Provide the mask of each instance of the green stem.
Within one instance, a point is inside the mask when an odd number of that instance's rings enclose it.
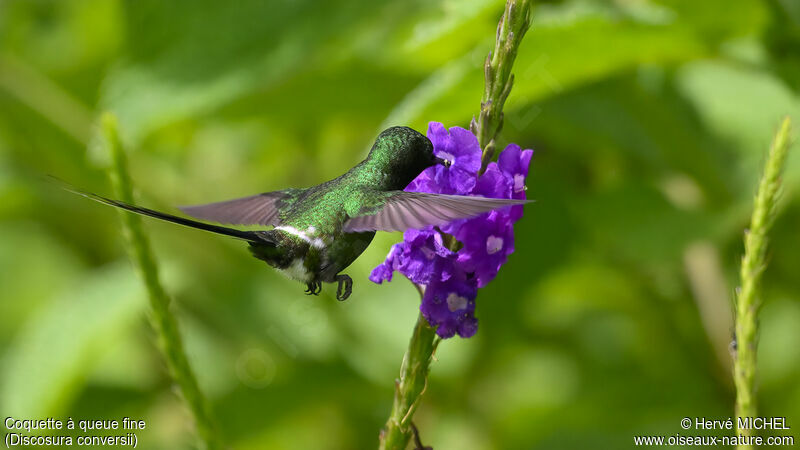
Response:
[[[223,447],[216,431],[209,406],[199,387],[186,355],[176,319],[170,310],[170,299],[159,280],[158,269],[146,235],[143,230],[139,215],[122,212],[122,219],[132,258],[140,273],[148,290],[152,312],[151,318],[170,372],[177,383],[194,418],[203,447],[209,450],[219,449]],[[117,129],[117,120],[112,114],[107,113],[102,116],[101,123],[105,141],[110,150],[112,159],[112,181],[116,195],[123,202],[134,204],[132,183],[127,168],[126,160]]]
[[[530,24],[531,0],[508,0],[502,17],[499,23],[494,50],[488,54],[485,66],[485,88],[478,120],[473,119],[470,128],[477,137],[483,151],[481,174],[494,155],[494,140],[502,127],[503,114],[502,110],[513,84],[513,77],[511,71],[519,45]],[[397,381],[393,405],[390,416],[380,436],[379,450],[404,450],[413,435],[412,418],[427,384],[427,377],[432,356],[439,342],[434,330],[420,312],[402,364],[400,377]],[[453,238],[444,237],[450,250],[457,251],[459,243]],[[424,291],[421,286],[417,286],[422,297]]]
[[[498,25],[496,40],[494,50],[489,53],[484,65],[485,79],[485,88],[481,102],[481,108],[477,120],[473,118],[469,128],[476,135],[483,151],[481,174],[493,157],[495,149],[495,139],[501,130],[503,123],[503,108],[513,85],[514,77],[511,72],[519,46],[530,25],[531,0],[508,0],[505,7],[504,13]]]
[[[416,408],[427,385],[427,377],[429,370],[430,361],[439,341],[436,337],[435,331],[428,323],[421,313],[416,324],[406,353],[401,366],[400,378],[396,382],[394,402],[390,416],[380,437],[380,450],[399,449],[405,449],[412,435],[411,421]]]
[[[766,265],[767,236],[774,218],[782,171],[788,150],[791,125],[788,116],[783,122],[771,145],[768,158],[755,200],[753,213],[749,229],[746,233],[744,241],[745,251],[740,271],[741,283],[735,306],[735,326],[736,348],[733,373],[736,390],[736,417],[756,417],[757,412],[755,386],[758,328],[758,313],[761,305],[758,294],[761,277]],[[752,431],[748,429],[739,429],[738,434],[751,436]],[[750,445],[740,445],[738,449],[750,449]]]

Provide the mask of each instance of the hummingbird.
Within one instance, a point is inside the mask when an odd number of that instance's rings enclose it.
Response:
[[[408,127],[395,126],[380,133],[365,159],[337,178],[308,188],[292,188],[268,192],[230,200],[178,208],[192,219],[129,204],[69,187],[70,191],[99,202],[135,213],[245,241],[252,255],[297,281],[305,283],[307,295],[319,295],[323,283],[338,283],[336,297],[341,302],[351,296],[353,280],[343,272],[369,245],[377,231],[403,231],[407,229],[443,225],[454,220],[472,217],[488,211],[528,202],[524,200],[409,192],[402,190],[425,169],[436,164],[449,166],[451,162],[435,156],[432,143],[426,136]],[[247,231],[213,224],[208,222],[230,225],[250,225],[273,226],[270,230]]]

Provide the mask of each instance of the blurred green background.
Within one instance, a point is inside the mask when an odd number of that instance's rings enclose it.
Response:
[[[501,146],[513,141],[535,150],[527,192],[535,200],[516,227],[517,249],[494,282],[478,294],[478,335],[442,342],[416,422],[425,443],[439,450],[631,448],[633,434],[678,434],[681,417],[732,417],[733,393],[730,377],[731,301],[756,182],[771,136],[783,114],[800,120],[800,3],[792,0],[539,1],[515,66],[516,82],[508,102]],[[464,127],[480,105],[483,59],[490,48],[503,2],[478,0],[317,2],[309,1],[1,1],[0,7],[0,410],[1,416],[146,419],[140,449],[180,449],[194,446],[190,416],[174,392],[148,323],[144,290],[128,260],[116,211],[63,192],[42,179],[50,173],[88,190],[108,194],[107,157],[95,141],[98,112],[111,109],[119,118],[141,204],[157,208],[212,201],[292,186],[307,186],[335,177],[362,159],[376,134],[387,125],[406,124],[423,131],[431,120]],[[241,243],[149,220],[147,226],[199,380],[212,402],[227,440],[236,449],[373,449],[392,402],[393,384],[417,314],[418,296],[407,279],[374,286],[366,277],[401,234],[382,234],[348,272],[356,283],[351,299],[337,303],[328,285],[320,297],[302,296],[302,288],[250,257]],[[760,403],[764,415],[785,416],[794,430],[800,429],[800,148],[794,147],[788,162],[782,208],[774,231],[765,282],[759,367]]]

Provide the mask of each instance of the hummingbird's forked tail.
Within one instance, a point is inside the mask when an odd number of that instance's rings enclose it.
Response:
[[[253,243],[266,244],[272,243],[267,236],[263,232],[251,231],[245,231],[206,223],[169,214],[142,207],[132,205],[116,200],[111,199],[95,194],[79,190],[64,182],[56,179],[62,186],[66,190],[98,202],[134,213],[155,218],[185,226],[240,239]]]

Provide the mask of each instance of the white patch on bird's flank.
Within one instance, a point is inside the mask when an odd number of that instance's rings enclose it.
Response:
[[[294,260],[290,266],[284,269],[280,269],[280,272],[287,276],[288,278],[299,281],[304,282],[310,282],[310,275],[304,264],[304,258],[299,258]]]
[[[504,242],[502,238],[494,236],[495,235],[490,235],[487,239],[486,246],[486,250],[489,255],[496,253],[502,249]]]
[[[280,226],[273,228],[276,230],[280,230],[298,237],[308,243],[315,248],[322,249],[326,247],[325,242],[320,238],[312,236],[316,232],[316,228],[312,226],[305,231],[299,230],[291,226]]]
[[[465,297],[461,297],[455,293],[450,293],[446,300],[449,311],[454,312],[466,308],[468,301]]]

